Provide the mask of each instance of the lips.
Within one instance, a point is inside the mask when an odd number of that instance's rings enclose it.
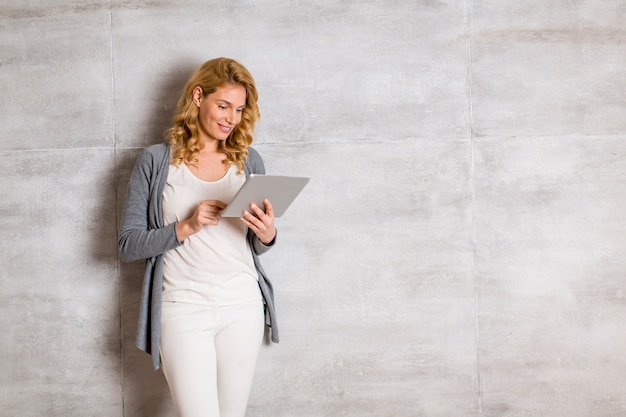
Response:
[[[232,127],[227,126],[220,124],[218,124],[219,127],[222,132],[226,133],[230,133],[232,131]]]

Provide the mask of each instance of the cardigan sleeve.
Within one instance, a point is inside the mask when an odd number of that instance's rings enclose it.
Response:
[[[162,159],[168,155],[159,155],[154,149],[146,148],[139,157],[132,172],[127,192],[119,234],[118,248],[121,259],[126,262],[150,258],[161,254],[180,245],[176,235],[176,224],[163,225],[160,211],[161,197],[159,182],[167,176],[167,172],[159,172],[163,165]]]
[[[259,153],[254,148],[250,147],[248,149],[249,153],[247,161],[248,166],[251,173],[263,175],[266,173],[263,160]],[[249,238],[251,247],[255,254],[261,255],[267,252],[273,246],[276,241],[277,235],[270,243],[266,245],[262,243],[260,239],[251,231],[249,231],[250,235]]]

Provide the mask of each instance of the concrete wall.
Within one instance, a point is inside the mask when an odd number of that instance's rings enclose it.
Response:
[[[116,231],[130,168],[142,147],[160,141],[179,91],[193,68],[216,55],[237,58],[252,71],[260,88],[262,117],[255,142],[271,173],[312,176],[310,185],[279,223],[280,243],[264,260],[276,287],[282,343],[263,349],[248,414],[257,417],[460,417],[485,416],[616,417],[626,415],[626,276],[626,1],[562,0],[250,1],[4,0],[0,6],[0,360],[0,413],[3,417],[172,416],[171,403],[161,373],[151,371],[149,358],[133,347],[142,263],[120,264],[116,251]]]

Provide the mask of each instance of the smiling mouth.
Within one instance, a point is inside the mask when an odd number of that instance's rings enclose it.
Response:
[[[221,124],[218,124],[219,128],[225,133],[230,133],[232,131],[233,127],[226,126]]]

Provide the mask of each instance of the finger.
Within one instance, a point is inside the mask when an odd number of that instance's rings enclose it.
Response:
[[[240,216],[240,221],[246,226],[251,229],[252,229],[252,226],[248,220],[242,216],[241,218]]]
[[[207,224],[215,226],[216,225],[219,223],[220,219],[219,217],[211,216],[213,217],[208,217],[206,221],[207,221]]]
[[[199,220],[198,223],[205,225],[215,224],[213,223],[215,222],[213,218],[207,215],[203,215],[197,220]]]
[[[242,218],[246,220],[248,222],[254,225],[256,225],[256,223],[258,220],[258,219],[255,215],[248,211],[244,211],[243,214]]]
[[[211,207],[214,207],[218,209],[218,210],[222,210],[226,207],[226,203],[223,202],[219,200],[203,200],[201,204]]]
[[[212,207],[202,207],[198,213],[198,222],[204,224],[217,225],[221,218],[221,214],[216,208]]]
[[[255,230],[256,232],[257,227],[256,223],[257,219],[253,214],[247,211],[244,211],[242,216],[241,217],[241,221],[247,226],[251,229]]]
[[[271,202],[267,199],[264,200],[265,209],[266,209],[264,213],[273,218],[274,216],[273,206],[272,206]]]
[[[252,212],[253,210],[257,218],[261,219],[264,214],[265,214],[264,212],[260,207],[253,203],[250,205]]]

